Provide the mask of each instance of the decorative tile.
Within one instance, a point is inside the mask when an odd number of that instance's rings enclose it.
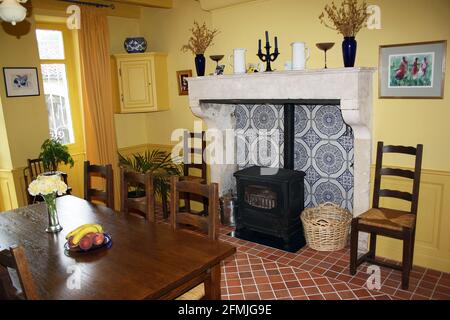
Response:
[[[348,210],[352,210],[353,204],[353,163],[354,137],[351,128],[344,123],[339,105],[296,105],[294,114],[295,118],[294,169],[306,172],[305,183],[305,208],[317,205],[326,200],[331,199]],[[240,169],[254,165],[262,165],[276,167],[284,167],[284,106],[264,104],[262,105],[237,105],[235,112],[237,129],[241,131],[240,136],[237,140],[237,160]],[[317,190],[321,194],[314,194]],[[264,139],[266,134],[269,139]],[[276,132],[279,136],[275,137]]]
[[[333,201],[351,211],[353,207],[353,163],[354,137],[351,128],[345,125],[340,109],[338,105],[296,105],[296,118],[301,122],[295,126],[295,140],[302,141],[309,159],[304,166],[305,160],[301,157],[302,161],[295,162],[295,169],[304,171],[306,175],[305,189],[305,207],[315,206],[325,201]],[[300,152],[305,152],[302,147]]]
[[[314,121],[313,122],[313,127],[319,136],[324,139],[328,139],[332,138],[336,139],[343,134],[346,129],[339,107],[334,105],[332,106],[318,106],[314,108],[312,113]]]

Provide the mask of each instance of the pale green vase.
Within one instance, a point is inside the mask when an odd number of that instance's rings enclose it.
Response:
[[[59,222],[57,210],[56,205],[56,194],[53,194],[44,196],[43,197],[47,206],[49,224],[46,230],[47,233],[57,233],[61,231],[63,229]]]

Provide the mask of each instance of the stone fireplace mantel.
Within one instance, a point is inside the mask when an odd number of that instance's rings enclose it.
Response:
[[[235,128],[233,100],[241,103],[250,102],[278,101],[282,104],[287,101],[324,100],[331,100],[339,102],[344,121],[353,129],[354,137],[354,195],[353,214],[357,216],[369,208],[371,150],[372,140],[373,76],[376,68],[340,68],[338,69],[325,69],[298,71],[287,71],[238,75],[209,76],[193,78],[189,78],[189,101],[192,112],[198,117],[204,120],[209,129],[215,129],[222,130]],[[211,165],[211,181],[219,183],[221,191],[227,190],[234,184],[233,174],[236,170],[236,165]]]

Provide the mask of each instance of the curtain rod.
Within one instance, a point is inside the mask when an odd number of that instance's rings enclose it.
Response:
[[[90,2],[74,0],[59,0],[59,1],[71,3],[77,4],[90,6],[94,6],[98,8],[108,8],[115,9],[115,5],[113,4],[106,4]]]

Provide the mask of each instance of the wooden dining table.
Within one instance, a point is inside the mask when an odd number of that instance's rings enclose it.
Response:
[[[63,230],[57,234],[49,234],[45,232],[48,222],[46,205],[42,203],[0,213],[0,251],[13,245],[17,245],[24,248],[32,276],[41,299],[57,300],[62,299],[100,300],[107,299],[141,300],[146,299],[173,299],[196,285],[199,279],[205,279],[205,298],[219,300],[221,296],[220,283],[220,265],[223,260],[235,253],[235,247],[219,241],[213,241],[194,233],[182,230],[173,230],[168,224],[150,222],[137,216],[122,214],[100,205],[95,205],[73,196],[65,196],[57,199],[57,210]],[[102,225],[105,232],[110,234],[112,241],[112,247],[88,253],[69,253],[64,249],[66,233],[85,223],[97,223]]]

